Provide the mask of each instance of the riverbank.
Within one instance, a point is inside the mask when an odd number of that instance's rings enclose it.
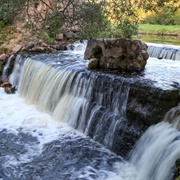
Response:
[[[168,26],[164,25],[160,25],[144,24],[140,24],[139,27],[139,32],[138,36],[134,37],[135,38],[139,39],[145,42],[157,43],[166,44],[176,45],[180,45],[180,26],[178,25],[170,25]]]
[[[139,24],[139,33],[149,34],[158,35],[167,35],[171,36],[170,35],[174,36],[176,35],[180,35],[180,26],[178,25],[162,25],[146,24]]]

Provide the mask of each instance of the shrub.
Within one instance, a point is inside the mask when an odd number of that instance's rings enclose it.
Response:
[[[48,36],[51,37],[55,37],[55,35],[59,32],[60,28],[64,25],[65,21],[65,19],[62,14],[57,11],[53,12],[51,12],[47,14],[42,27],[44,27],[45,32],[47,32]]]
[[[1,23],[5,24],[3,25],[8,25],[12,24],[14,20],[20,11],[22,11],[23,7],[26,1],[27,0],[15,0],[17,1],[11,0],[1,0],[0,5],[0,19]]]

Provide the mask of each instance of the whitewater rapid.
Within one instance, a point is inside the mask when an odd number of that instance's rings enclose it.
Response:
[[[20,97],[18,93],[9,95],[6,94],[2,88],[0,88],[0,137],[3,137],[0,150],[0,157],[1,165],[0,178],[5,179],[28,179],[31,173],[31,179],[75,179],[91,179],[120,179],[125,180],[134,179],[135,176],[133,170],[128,170],[134,168],[121,158],[90,139],[67,125],[54,120],[51,116],[43,112],[38,111],[35,105],[26,104],[22,98]],[[58,151],[54,154],[53,148],[57,147],[61,148],[65,146],[66,151]],[[13,151],[5,151],[4,146]],[[65,158],[66,162],[60,163],[61,159]],[[58,166],[55,170],[51,169],[54,165]],[[120,173],[119,166],[123,167]],[[74,150],[75,145],[78,145],[76,150]],[[52,148],[50,151],[47,151],[48,148]],[[40,162],[45,160],[45,164]],[[118,173],[122,174],[116,177]],[[83,149],[87,148],[88,152]],[[69,152],[72,148],[73,152]],[[116,167],[118,162],[118,168]],[[53,163],[53,161],[58,161]],[[62,170],[64,168],[67,170]],[[58,159],[56,159],[58,155]]]
[[[87,67],[87,63],[83,59],[83,54],[78,43],[76,47],[76,52],[69,51],[62,54],[52,55],[49,57],[45,54],[41,56],[35,56],[36,61],[31,59],[26,59],[25,66],[23,66],[24,60],[20,55],[10,79],[14,86],[18,87],[18,91],[14,94],[6,94],[2,88],[0,88],[0,173],[0,179],[6,180],[17,179],[25,180],[29,179],[44,180],[130,180],[171,180],[173,177],[173,172],[175,168],[175,161],[180,158],[180,131],[168,123],[168,119],[164,122],[152,126],[144,133],[131,152],[127,161],[104,147],[111,147],[113,143],[113,139],[121,126],[121,122],[126,119],[126,106],[129,88],[128,86],[123,87],[123,80],[117,88],[119,89],[118,93],[114,94],[110,91],[104,96],[104,85],[100,86],[94,98],[98,102],[91,105],[91,96],[92,86],[97,78],[96,76],[84,76],[83,72]],[[167,88],[173,88],[171,82],[178,81],[180,64],[179,62],[163,61],[151,57],[143,76],[138,77],[154,80],[156,87]],[[104,125],[110,122],[107,135],[102,131]],[[104,114],[98,114],[105,104],[107,105]],[[109,108],[109,98],[113,99],[114,104]],[[94,129],[94,117],[99,120]],[[91,129],[93,132],[92,139],[88,136]],[[161,71],[157,76],[158,66],[161,66]],[[167,75],[166,71],[172,72],[171,76]],[[90,117],[88,123],[86,117]],[[172,63],[167,66],[167,62]],[[79,72],[78,76],[75,71]],[[101,142],[104,146],[97,142]]]
[[[169,124],[164,122],[154,126],[150,127],[146,133],[142,137],[131,154],[131,158],[128,162],[106,149],[102,146],[94,142],[84,135],[66,124],[55,120],[49,115],[43,112],[38,111],[35,105],[26,104],[18,93],[9,95],[6,94],[2,88],[0,88],[0,136],[7,139],[1,139],[0,158],[1,164],[0,178],[5,179],[27,179],[31,173],[34,173],[30,179],[47,179],[51,178],[56,179],[85,179],[90,180],[94,179],[101,180],[137,180],[141,179],[152,180],[171,179],[173,175],[174,162],[180,157],[180,132]],[[60,148],[66,146],[66,151],[46,151],[48,149]],[[58,163],[63,157],[67,157],[63,163]],[[10,151],[6,150],[2,151],[5,145]],[[88,147],[88,153],[83,149]],[[73,148],[77,145],[76,150],[75,152]],[[56,171],[51,167],[56,166]],[[73,149],[71,153],[68,150]],[[45,161],[45,163],[41,163],[41,161]],[[55,160],[58,161],[53,164]],[[57,159],[57,153],[59,159]],[[81,159],[87,159],[85,161]],[[66,170],[62,170],[64,167]]]

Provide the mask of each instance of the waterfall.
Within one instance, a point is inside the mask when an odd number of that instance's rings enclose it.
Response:
[[[29,58],[25,62],[22,69],[20,82],[18,90],[19,94],[30,104],[36,104],[38,109],[41,111],[46,112],[53,116],[56,120],[61,122],[66,123],[95,140],[101,143],[108,148],[112,149],[115,139],[116,134],[123,130],[123,127],[127,124],[126,115],[126,107],[128,96],[129,86],[123,83],[123,77],[119,83],[116,83],[112,76],[109,75],[109,79],[105,81],[101,81],[103,75],[81,71],[74,71],[70,68],[64,68],[53,67],[42,62],[33,60]],[[15,66],[19,67],[18,62],[22,63],[18,58]],[[15,71],[13,77],[17,73],[19,76],[19,70]],[[17,82],[12,84],[18,84]]]
[[[163,121],[171,123],[173,127],[174,127],[180,130],[180,103],[179,105],[169,110],[166,114],[163,120]]]
[[[172,126],[168,123],[163,122],[149,128],[146,132],[141,138],[137,144],[131,155],[130,162],[135,166],[138,173],[136,180],[142,179],[151,180],[167,180],[172,179],[173,173],[173,169],[175,165],[175,161],[179,158],[180,158],[180,133],[177,129],[170,127]]]
[[[130,93],[130,80],[124,77],[98,72],[87,71],[87,62],[83,61],[81,47],[76,44],[75,49],[79,50],[79,54],[73,53],[68,51],[61,54],[47,56],[46,54],[38,56],[33,56],[27,59],[27,56],[17,55],[13,71],[9,79],[13,86],[18,87],[18,96],[21,96],[27,104],[35,104],[36,108],[43,114],[47,114],[58,123],[66,124],[75,129],[79,132],[102,144],[108,149],[113,150],[114,146],[120,141],[125,129],[130,129],[133,124],[127,126],[128,122],[126,112],[128,97]],[[169,111],[164,118],[164,122],[151,126],[142,136],[135,146],[130,154],[130,158],[128,162],[120,160],[115,156],[115,160],[109,160],[104,160],[103,168],[107,170],[106,166],[109,162],[112,169],[110,169],[111,173],[110,179],[126,179],[139,180],[143,179],[148,180],[167,180],[172,179],[175,162],[180,156],[180,146],[179,117],[179,105]],[[73,132],[67,139],[71,142],[64,143],[62,148],[62,144],[58,145],[57,140],[47,143],[49,141],[46,138],[42,133],[37,134],[43,139],[44,137],[47,141],[43,146],[47,148],[41,148],[41,157],[38,157],[32,166],[36,168],[36,162],[40,161],[47,164],[48,156],[44,151],[51,152],[51,146],[53,155],[58,155],[59,149],[62,154],[61,159],[63,158],[66,147],[73,148],[72,144],[76,144],[77,141],[74,142],[70,140],[74,136]],[[94,162],[88,159],[94,153],[79,153],[80,149],[87,148],[85,139],[82,145],[81,139],[76,149],[76,156],[79,157],[88,154],[85,158],[94,163]],[[34,114],[29,117],[21,117],[20,111],[17,118],[22,120],[23,125],[36,119],[41,126],[41,119],[37,120]],[[146,70],[146,77],[154,75],[157,76],[157,70],[154,74]],[[28,164],[22,164],[22,169],[26,165],[26,173],[30,169]],[[89,168],[88,173],[94,173],[87,163],[85,170]],[[102,157],[98,157],[96,164],[99,169],[99,160]],[[121,165],[113,167],[116,160]],[[58,130],[52,133],[58,138]],[[100,179],[106,179],[107,176],[100,175]],[[66,154],[68,163],[71,164],[68,160],[72,157]],[[93,150],[97,147],[92,146],[87,151]],[[36,130],[29,130],[36,135]],[[67,136],[62,133],[62,139]],[[7,117],[11,114],[7,110]],[[167,53],[168,58],[173,57]],[[178,76],[177,69],[174,74]],[[179,68],[173,64],[173,71],[174,67]],[[18,112],[18,107],[14,110]],[[2,117],[3,121],[7,118]],[[154,71],[154,67],[155,65],[151,67]],[[13,124],[16,121],[12,119]],[[128,140],[133,137],[127,137]],[[65,175],[60,177],[64,179]],[[77,162],[72,166],[76,166]],[[49,130],[47,129],[46,136]],[[41,160],[42,156],[45,159]],[[8,162],[12,161],[9,158]],[[131,80],[135,81],[135,78]],[[9,124],[5,122],[5,125]],[[65,173],[67,172],[65,167]],[[112,177],[114,174],[115,178]]]
[[[13,63],[13,62],[15,59],[15,55],[14,54],[10,56],[4,67],[2,74],[2,79],[4,82],[8,81],[8,78],[9,76],[12,72],[11,73],[12,69],[11,70]]]
[[[12,73],[9,78],[10,83],[11,81],[12,86],[17,88],[19,84],[20,80],[21,70],[22,64],[23,66],[24,60],[27,58],[23,56],[19,54],[18,54],[15,61]]]
[[[176,60],[180,60],[180,47],[178,46],[170,46],[162,45],[152,44],[148,44],[148,52],[150,57],[155,57],[159,59],[167,59]]]
[[[13,61],[14,55],[11,55],[4,67],[2,75],[3,78],[7,78],[8,74],[8,70],[10,66],[12,59]]]
[[[180,158],[180,131],[178,130],[180,127],[180,106],[176,106],[178,107],[173,108],[167,112],[164,118],[164,122],[162,122],[156,125],[151,126],[140,139],[131,153],[130,161],[136,168],[138,174],[136,179],[157,180],[167,180],[172,179],[173,175],[173,171],[175,164],[176,160]]]

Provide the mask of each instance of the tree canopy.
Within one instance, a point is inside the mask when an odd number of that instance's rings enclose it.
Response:
[[[179,9],[180,5],[180,0],[114,0],[15,0],[1,0],[0,5],[0,23],[6,25],[13,23],[14,19],[19,15],[24,18],[29,27],[31,27],[36,33],[40,33],[44,32],[48,34],[48,36],[52,37],[60,31],[78,31],[80,36],[83,38],[87,38],[96,37],[102,36],[105,31],[107,36],[114,36],[115,30],[118,30],[118,37],[126,37],[130,38],[132,35],[136,35],[138,31],[138,25],[140,17],[139,10],[159,12],[164,13],[164,16],[170,17],[172,15]],[[171,22],[171,19],[168,20]]]

